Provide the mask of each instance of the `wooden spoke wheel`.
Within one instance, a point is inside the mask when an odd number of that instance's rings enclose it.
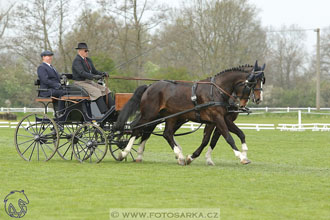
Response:
[[[70,123],[71,124],[66,124],[58,125],[59,129],[60,137],[60,141],[57,150],[58,155],[63,159],[66,160],[71,160],[74,158],[72,148],[72,139],[74,134],[78,128],[79,126],[78,124]],[[77,141],[76,139],[75,142]]]
[[[73,153],[76,159],[81,162],[100,163],[105,156],[107,152],[108,143],[105,132],[98,126],[94,124],[84,124],[83,126],[79,127],[72,137],[72,147]]]
[[[120,161],[119,157],[119,153],[124,150],[128,143],[131,136],[131,134],[129,133],[115,133],[109,135],[109,149],[112,155],[115,160]],[[132,148],[130,152],[124,160],[127,161],[135,161],[135,160],[137,156],[137,144],[134,143]]]
[[[47,161],[51,159],[54,155],[56,153],[59,142],[59,134],[57,125],[54,120],[50,118],[46,114],[38,113],[32,113],[23,118],[18,124],[16,128],[15,135],[15,141],[16,149],[19,155],[26,161],[37,160]]]

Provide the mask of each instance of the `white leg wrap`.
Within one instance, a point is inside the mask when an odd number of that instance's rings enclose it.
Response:
[[[206,156],[206,164],[209,165],[214,166],[215,165],[213,161],[212,162],[211,154],[213,150],[211,147],[209,147],[207,152],[206,153],[205,158]]]
[[[245,159],[246,159],[246,155],[245,157],[240,151],[237,151],[233,150],[236,157],[238,157],[241,161]]]
[[[138,156],[137,155],[137,160],[142,160],[143,159],[143,155],[145,147],[146,141],[148,140],[146,140],[142,142],[139,147],[137,152]]]
[[[244,144],[243,142],[242,147],[242,153],[245,158],[247,158],[247,154],[248,148],[245,142]]]
[[[248,148],[246,143],[243,143],[242,146],[242,151],[248,151]]]
[[[207,159],[211,159],[211,154],[213,150],[210,146],[207,151],[205,156],[206,158]]]
[[[131,137],[127,146],[125,148],[123,152],[122,150],[122,157],[125,158],[131,150],[133,145],[136,138],[135,136],[133,137]]]
[[[180,147],[179,145],[175,139],[173,138],[174,141],[176,146],[180,149],[181,153],[182,151],[181,145]]]
[[[178,158],[179,159],[183,160],[182,159],[184,160],[184,157],[182,153],[181,148],[180,146],[174,146],[174,152]]]

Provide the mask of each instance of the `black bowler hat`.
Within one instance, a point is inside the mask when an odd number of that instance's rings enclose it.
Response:
[[[46,56],[53,56],[54,55],[53,52],[46,50],[47,51],[43,51],[40,55],[41,57]]]
[[[78,43],[78,47],[74,49],[87,49],[88,51],[88,47],[86,43]]]

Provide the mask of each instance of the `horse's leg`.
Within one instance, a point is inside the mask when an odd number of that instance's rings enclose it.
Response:
[[[123,160],[130,152],[134,143],[135,140],[141,136],[141,130],[144,128],[139,128],[137,129],[133,129],[132,135],[131,136],[127,145],[124,149],[118,156],[119,160]],[[148,122],[152,120],[150,119],[141,118],[137,124],[135,125],[136,127],[143,124]],[[142,141],[141,144],[143,143]]]
[[[136,160],[134,161],[138,162],[142,162],[144,150],[145,149],[145,145],[147,141],[150,137],[152,132],[155,128],[158,125],[154,124],[156,125],[149,126],[142,135],[141,140],[141,142],[137,152],[138,155]]]
[[[234,123],[238,115],[238,113],[232,113],[225,116],[225,121],[228,128],[230,132],[234,133],[240,138],[242,145],[242,154],[246,156],[247,156],[246,151],[247,151],[247,147],[245,141],[245,136],[244,134]],[[215,129],[215,130],[212,137],[210,145],[206,154],[206,163],[209,165],[214,165],[214,164],[211,158],[211,154],[213,151],[221,135],[221,134],[218,129]]]
[[[226,141],[232,148],[234,152],[235,156],[239,158],[241,163],[243,164],[247,164],[251,162],[238,150],[238,149],[235,144],[235,142],[231,135],[230,134],[227,126],[225,121],[223,117],[217,117],[216,124],[218,130],[219,128],[220,133],[222,134]]]
[[[165,130],[164,133],[164,137],[167,141],[171,147],[175,154],[178,159],[178,164],[181,165],[185,165],[185,159],[182,153],[182,149],[174,139],[174,135],[177,122],[175,118],[171,118],[166,120]]]
[[[131,138],[130,138],[128,143],[124,150],[118,154],[118,159],[121,161],[129,154],[131,150],[135,140],[138,136],[136,135],[133,136],[132,134]]]
[[[210,124],[206,124],[204,130],[203,134],[203,139],[201,145],[194,151],[192,155],[188,155],[187,158],[187,165],[188,165],[195,159],[200,156],[201,153],[205,147],[208,143],[210,139],[210,137],[215,126],[216,125]]]
[[[176,121],[176,122],[174,130],[174,135],[175,133],[183,124],[187,122],[186,120],[180,120]],[[175,144],[178,148],[182,151],[182,150],[181,146],[177,143],[174,137],[173,137]],[[175,155],[175,159],[178,159],[177,155]]]
[[[247,153],[248,149],[245,139],[245,135],[241,129],[237,127],[235,123],[231,120],[226,120],[226,123],[228,127],[229,131],[235,134],[240,138],[242,146],[242,153],[247,159]]]
[[[213,133],[212,139],[211,140],[210,145],[207,151],[205,156],[206,160],[206,164],[209,165],[214,166],[215,164],[212,159],[211,156],[212,153],[221,135],[221,134],[217,128],[216,128]]]

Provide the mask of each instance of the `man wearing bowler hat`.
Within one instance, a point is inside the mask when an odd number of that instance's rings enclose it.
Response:
[[[60,80],[60,76],[54,67],[51,65],[53,57],[53,52],[47,50],[45,51],[44,51],[40,54],[42,59],[42,64],[40,64],[37,70],[38,77],[40,81],[40,89],[44,89],[44,91],[41,90],[39,93],[39,96],[44,97],[56,97],[58,98],[66,94],[65,93],[65,92],[61,86]],[[58,101],[58,111],[62,110],[65,106],[64,101]]]
[[[114,104],[109,93],[109,89],[93,81],[94,79],[96,80],[100,79],[104,76],[108,76],[108,74],[103,72],[103,73],[95,69],[91,59],[88,56],[89,51],[88,47],[86,43],[79,43],[76,49],[78,53],[73,62],[72,67],[73,80],[75,80],[75,84],[84,88],[88,92],[90,99],[96,103],[99,109],[102,114],[106,113],[108,109],[105,99],[108,93],[108,97],[110,106]]]

